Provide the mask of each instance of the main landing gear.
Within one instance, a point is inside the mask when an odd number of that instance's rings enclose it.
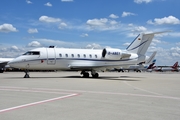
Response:
[[[93,78],[98,78],[99,76],[99,74],[95,71],[91,71],[91,74]],[[86,71],[82,71],[81,74],[82,74],[84,78],[89,78],[89,73]]]
[[[25,73],[25,74],[24,78],[30,78],[29,73],[29,72],[26,68]]]

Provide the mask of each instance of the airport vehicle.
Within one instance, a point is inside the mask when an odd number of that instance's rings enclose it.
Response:
[[[170,71],[174,71],[172,72],[176,71],[174,72],[179,72],[179,70],[178,65],[179,67],[178,62],[179,61],[175,62],[173,66],[163,67],[158,67],[156,66],[152,69],[155,71],[163,72]]]
[[[13,60],[15,58],[0,58],[0,73],[3,73],[5,69],[5,67],[9,61]]]
[[[29,78],[29,74],[28,70],[76,70],[80,71],[84,78],[85,77],[89,77],[89,70],[91,73],[92,77],[96,78],[100,75],[96,72],[99,71],[104,71],[108,68],[119,68],[123,66],[133,65],[145,61],[146,56],[145,55],[146,52],[155,34],[165,33],[163,32],[158,32],[154,33],[151,33],[147,34],[143,33],[139,34],[132,43],[128,46],[126,50],[123,50],[114,48],[94,49],[76,49],[58,48],[51,46],[48,48],[38,48],[31,50],[20,56],[16,58],[8,63],[11,67],[23,69],[25,69],[25,74],[24,78]]]

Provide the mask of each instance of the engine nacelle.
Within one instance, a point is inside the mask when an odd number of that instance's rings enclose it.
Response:
[[[102,58],[110,60],[120,60],[122,55],[122,51],[119,49],[108,48],[104,48],[102,52]]]

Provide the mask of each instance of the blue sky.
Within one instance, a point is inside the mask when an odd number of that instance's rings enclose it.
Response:
[[[141,32],[147,33],[171,30],[171,32],[156,36],[148,50],[147,55],[150,55],[153,51],[157,51],[157,65],[171,65],[178,61],[180,62],[180,13],[179,15],[180,7],[180,0],[50,0],[1,0],[0,9],[0,57],[16,57],[30,49],[38,47],[45,47],[50,45],[54,45],[58,47],[79,48],[101,48],[108,47],[125,49],[130,42]]]

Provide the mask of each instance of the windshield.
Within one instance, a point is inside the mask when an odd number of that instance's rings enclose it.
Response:
[[[40,52],[38,51],[29,51],[23,54],[24,55],[40,55]]]

